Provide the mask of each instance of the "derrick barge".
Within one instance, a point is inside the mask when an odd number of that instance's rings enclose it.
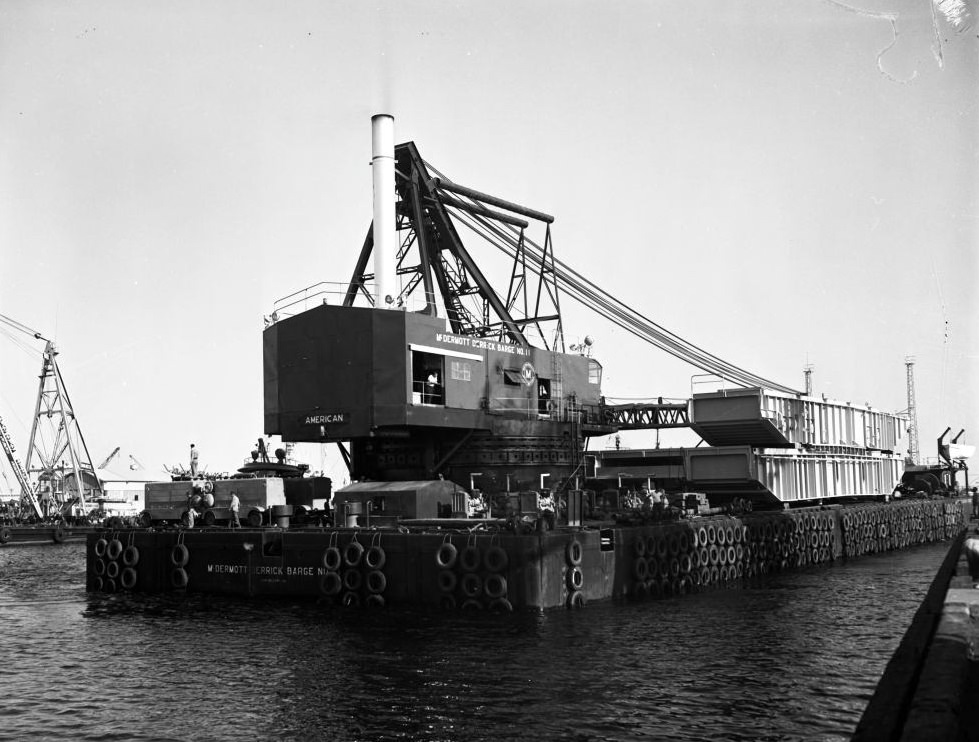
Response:
[[[949,539],[963,531],[963,514],[958,501],[924,501],[831,508],[813,508],[741,517],[711,516],[677,523],[646,526],[561,528],[541,533],[520,534],[487,531],[336,528],[270,528],[106,531],[88,536],[87,588],[96,592],[135,591],[153,593],[182,590],[237,596],[297,598],[344,606],[396,606],[445,609],[509,610],[583,606],[589,601],[650,598],[681,595],[774,572]]]
[[[813,397],[724,365],[721,388],[681,404],[609,405],[602,394],[602,366],[591,354],[591,339],[565,349],[558,288],[579,297],[595,288],[554,259],[549,216],[451,182],[431,172],[411,141],[394,147],[389,117],[374,117],[374,219],[349,283],[314,285],[277,302],[263,333],[264,431],[288,441],[339,445],[353,483],[334,492],[330,524],[312,523],[302,503],[272,504],[268,512],[242,512],[245,528],[222,527],[236,480],[215,482],[197,528],[176,528],[142,517],[143,528],[99,531],[87,539],[87,588],[99,592],[185,590],[227,595],[307,598],[344,606],[399,606],[499,610],[578,607],[595,600],[678,595],[775,571],[948,539],[962,531],[964,515],[958,501],[912,486],[913,499],[888,502],[901,480],[902,457],[896,450],[904,425],[900,416]],[[666,451],[588,453],[588,441],[623,430],[691,426],[710,446]],[[512,262],[505,296],[462,244],[453,216],[479,233],[495,236]],[[539,245],[524,236],[530,220],[546,226]],[[644,487],[670,489],[651,500]],[[726,389],[732,376],[744,389]]]

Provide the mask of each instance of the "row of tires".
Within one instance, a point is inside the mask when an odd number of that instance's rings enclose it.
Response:
[[[802,566],[819,564],[831,561],[840,553],[837,520],[832,512],[816,511],[804,511],[761,516],[747,523],[745,554],[743,576],[750,577]]]
[[[387,578],[383,570],[388,561],[385,549],[378,542],[366,547],[354,538],[342,548],[334,544],[325,549],[321,558],[321,562],[326,571],[321,577],[319,587],[321,595],[326,599],[348,608],[363,607],[379,608],[385,606],[386,600],[384,596],[387,586]]]
[[[99,537],[93,548],[95,558],[92,561],[93,583],[95,591],[110,593],[122,590],[129,591],[136,589],[139,578],[140,553],[138,547],[131,543],[125,546],[118,537],[114,536],[108,539]],[[184,543],[176,543],[170,551],[170,568],[169,577],[171,586],[178,589],[186,588],[189,581],[186,567],[190,559],[190,552]]]
[[[467,610],[488,610],[500,612],[509,612],[514,610],[509,598],[509,588],[506,576],[503,574],[509,565],[509,555],[499,544],[491,543],[483,549],[473,540],[460,549],[448,538],[441,543],[434,556],[437,573],[437,583],[440,607],[444,610],[462,609]]]
[[[565,550],[565,585],[567,593],[565,600],[566,607],[570,609],[576,609],[584,607],[587,601],[584,592],[584,573],[581,567],[584,552],[581,542],[576,538],[572,538],[568,543]]]
[[[92,563],[94,590],[101,592],[114,592],[134,589],[138,581],[137,567],[140,561],[139,548],[132,544],[126,545],[116,536],[109,539],[99,537],[94,546],[95,558]]]
[[[710,585],[799,565],[824,562],[832,559],[836,549],[835,520],[827,513],[813,512],[772,516],[757,516],[745,522],[735,519],[711,521],[694,526],[672,526],[635,538],[632,543],[633,556],[630,592],[639,596],[684,594],[694,587]]]
[[[436,566],[442,570],[451,570],[456,569],[464,573],[473,573],[482,569],[489,573],[501,573],[508,567],[509,559],[506,551],[499,544],[491,544],[484,550],[474,543],[466,545],[461,551],[451,541],[446,540],[439,547],[435,555]]]
[[[844,555],[849,556],[859,556],[949,539],[954,536],[962,524],[962,514],[959,504],[934,501],[915,501],[895,504],[885,509],[877,508],[854,508],[844,511],[841,521],[842,532],[844,537]]]
[[[661,527],[635,537],[631,543],[632,561],[627,593],[638,598],[681,595],[695,588],[797,567],[828,562],[840,556],[854,556],[951,538],[961,525],[961,512],[957,503],[917,502],[894,505],[844,509],[840,512],[814,511],[754,516],[747,520],[723,519],[699,524]],[[570,594],[581,587],[583,577],[570,556],[574,542],[568,544],[567,586]]]

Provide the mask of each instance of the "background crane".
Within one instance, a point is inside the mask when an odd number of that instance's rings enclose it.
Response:
[[[2,446],[21,489],[22,503],[30,508],[37,517],[43,517],[43,511],[37,499],[34,486],[30,482],[27,472],[15,454],[15,447],[1,418],[0,420],[0,442]]]
[[[102,462],[97,469],[103,469],[117,456],[119,452],[121,447],[117,446]]]
[[[40,333],[0,313],[0,324],[45,343],[37,398],[25,463],[22,467],[16,458],[9,434],[3,426],[0,440],[22,489],[22,499],[36,517],[82,515],[89,510],[88,502],[102,495],[102,485],[95,470],[60,371],[55,344]]]

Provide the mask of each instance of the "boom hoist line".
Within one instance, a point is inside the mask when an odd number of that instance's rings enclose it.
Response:
[[[102,495],[102,488],[66,389],[56,357],[57,351],[54,342],[46,338],[40,333],[0,313],[0,322],[46,343],[42,354],[42,368],[34,416],[24,468],[28,475],[37,474],[37,483],[32,489],[35,501],[30,504],[36,515],[44,510],[35,502],[39,494],[49,495],[64,516],[74,504],[84,513],[89,500]],[[73,477],[74,493],[70,492],[69,474]],[[66,453],[70,464],[63,460]]]
[[[710,353],[653,322],[554,257],[550,236],[550,216],[456,184],[422,159],[411,141],[395,148],[398,232],[402,234],[396,266],[404,286],[396,300],[399,304],[419,286],[424,286],[425,314],[436,315],[436,288],[441,295],[453,334],[498,338],[528,346],[527,329],[537,330],[547,349],[564,350],[558,284],[574,300],[634,335],[701,370],[741,386],[760,387],[798,396],[802,392],[752,373]],[[464,247],[453,222],[453,216],[514,261],[506,299],[501,299]],[[361,293],[373,302],[365,283],[374,277],[366,271],[373,246],[373,233],[369,230],[343,304],[350,307]],[[543,247],[524,235],[528,222],[515,214],[548,224]],[[544,323],[552,323],[555,337],[551,346],[544,338]],[[414,266],[408,256],[413,249],[419,256]]]
[[[800,391],[757,375],[713,355],[666,329],[629,307],[559,260],[553,259],[563,290],[578,302],[631,333],[699,369],[746,387],[760,387],[798,396]],[[471,229],[510,257],[517,255],[520,240],[525,243],[524,251],[532,264],[539,267],[548,261],[546,250],[521,235],[519,241],[512,230],[508,232],[478,216],[466,214],[459,217]]]

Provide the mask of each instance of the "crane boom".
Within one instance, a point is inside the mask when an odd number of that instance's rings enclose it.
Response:
[[[9,461],[22,490],[22,499],[28,503],[39,518],[44,516],[33,487],[30,483],[26,470],[15,455],[15,448],[4,423],[0,418],[0,442]]]

